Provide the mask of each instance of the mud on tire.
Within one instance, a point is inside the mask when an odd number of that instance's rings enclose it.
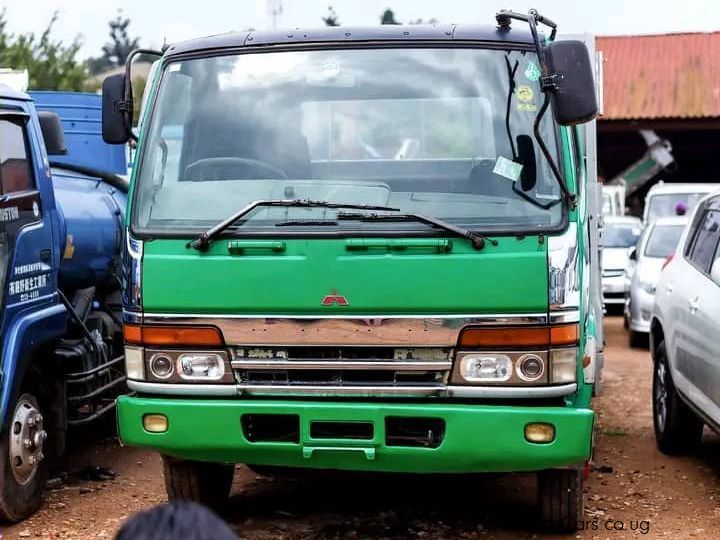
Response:
[[[162,456],[166,490],[169,500],[179,500],[197,502],[216,509],[221,506],[227,501],[231,489],[234,471],[234,466],[228,464],[192,461],[179,459],[168,456]]]

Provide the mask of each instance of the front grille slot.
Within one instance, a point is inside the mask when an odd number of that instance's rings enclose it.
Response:
[[[311,437],[314,439],[341,439],[364,440],[372,440],[374,436],[374,425],[370,422],[349,422],[327,421],[316,421],[311,423]]]
[[[241,416],[241,424],[245,438],[250,442],[280,442],[299,443],[300,435],[300,420],[298,415],[268,414],[245,414]]]
[[[390,416],[385,418],[386,440],[386,446],[418,447],[433,448],[438,448],[444,439],[445,431],[445,420],[437,418],[413,417],[394,417]]]
[[[412,372],[385,370],[348,370],[315,369],[311,370],[236,370],[237,383],[246,384],[269,385],[273,384],[304,385],[387,385],[391,386],[401,384],[405,386],[436,384],[445,383],[446,371],[422,371]]]

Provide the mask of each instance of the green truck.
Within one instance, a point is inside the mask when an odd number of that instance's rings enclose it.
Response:
[[[266,472],[299,468],[411,473],[538,472],[540,517],[551,525],[572,529],[582,517],[582,481],[592,454],[594,417],[590,404],[602,362],[597,233],[599,191],[594,166],[595,69],[583,40],[555,40],[555,24],[533,11],[529,15],[500,11],[495,26],[389,26],[367,29],[341,28],[224,34],[165,47],[154,65],[143,103],[129,200],[123,282],[125,354],[130,395],[117,399],[119,435],[124,443],[161,452],[169,497],[217,504],[228,497],[235,463]],[[124,74],[108,78],[103,85],[105,141],[120,144],[134,138],[131,64],[135,53]]]

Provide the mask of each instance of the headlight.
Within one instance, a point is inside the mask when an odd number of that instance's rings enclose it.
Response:
[[[201,380],[216,381],[222,379],[224,375],[224,360],[220,355],[213,353],[194,353],[179,355],[177,361],[179,373],[182,379],[193,380]]]
[[[577,348],[571,348],[567,349],[555,349],[550,351],[551,373],[551,383],[567,383],[576,382],[577,374],[577,356],[578,352]]]
[[[519,359],[516,365],[517,374],[523,381],[532,382],[539,380],[543,376],[545,369],[544,361],[539,356],[532,354],[526,354]]]
[[[166,379],[172,376],[174,371],[174,364],[172,360],[169,356],[162,354],[156,354],[151,357],[149,364],[149,370],[154,377],[158,379]]]
[[[460,374],[463,379],[468,382],[503,382],[510,379],[512,372],[512,361],[508,356],[500,354],[489,354],[480,353],[476,354],[470,354],[463,357],[460,362]]]
[[[127,378],[133,380],[145,380],[144,359],[144,349],[141,347],[129,346],[125,346],[125,361]]]

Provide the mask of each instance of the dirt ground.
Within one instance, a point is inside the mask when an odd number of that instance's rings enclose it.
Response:
[[[240,538],[256,540],[267,539],[482,538],[562,538],[542,533],[534,518],[535,483],[532,476],[477,477],[447,478],[330,475],[326,477],[301,480],[259,477],[244,467],[237,468],[233,497],[223,517],[234,526]],[[679,458],[663,456],[656,449],[652,430],[651,401],[651,369],[648,350],[629,350],[620,317],[609,317],[606,322],[608,347],[605,374],[605,394],[594,403],[599,414],[595,468],[586,485],[586,523],[575,533],[563,538],[601,539],[645,538],[714,538],[720,536],[720,438],[707,432],[699,455]],[[73,472],[91,463],[116,470],[116,479],[103,481],[83,480],[71,475],[50,489],[43,510],[26,522],[4,529],[4,539],[29,538],[111,538],[121,523],[134,512],[166,500],[160,461],[154,454],[130,448],[120,448],[114,438],[94,435],[86,446],[74,448],[67,469]]]

